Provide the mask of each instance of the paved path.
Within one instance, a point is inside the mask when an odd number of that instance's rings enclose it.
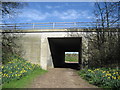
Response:
[[[67,68],[53,68],[55,69],[50,69],[47,73],[41,76],[40,76],[33,80],[34,81],[30,84],[29,88],[98,88],[90,84],[86,81],[80,78],[80,77],[76,72],[75,70]]]

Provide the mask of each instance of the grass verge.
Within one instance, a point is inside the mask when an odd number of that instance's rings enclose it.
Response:
[[[117,89],[120,88],[120,70],[108,68],[97,68],[95,69],[85,69],[81,70],[78,72],[80,76],[84,79],[86,79],[89,83],[97,86],[103,88],[113,88]]]
[[[78,55],[76,54],[66,54],[65,57],[65,61],[72,62],[78,62]]]
[[[2,88],[24,88],[28,86],[29,86],[29,85],[32,81],[32,80],[40,75],[44,74],[46,71],[47,73],[47,71],[40,69],[42,68],[38,68],[34,70],[34,71],[23,77],[19,80],[14,80],[8,83],[4,83],[2,86]]]

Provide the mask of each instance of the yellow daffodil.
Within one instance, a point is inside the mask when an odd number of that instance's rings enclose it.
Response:
[[[107,78],[110,79],[110,77]]]
[[[5,66],[2,66],[2,70],[4,67]]]
[[[118,79],[120,79],[120,76],[118,76]]]
[[[106,73],[106,76],[111,76],[111,74],[110,73]]]
[[[91,71],[89,68],[88,71]]]
[[[112,76],[113,79],[116,79],[116,77]]]

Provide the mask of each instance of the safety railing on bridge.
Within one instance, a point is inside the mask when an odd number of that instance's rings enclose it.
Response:
[[[49,23],[23,23],[9,24],[0,24],[0,29],[3,30],[7,30],[7,29],[11,30],[9,29],[14,30],[14,29],[21,30],[26,30],[41,29],[84,29],[88,28],[86,29],[91,28],[102,27],[101,22],[51,22]],[[119,27],[120,26],[120,22],[115,22],[117,23],[109,23],[109,26],[110,28],[111,26],[114,27]],[[107,27],[109,27],[107,26],[108,24],[106,24],[104,23],[104,26]]]

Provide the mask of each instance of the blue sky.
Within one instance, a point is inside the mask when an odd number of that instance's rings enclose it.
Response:
[[[21,12],[19,13],[15,16],[14,16],[9,19],[7,17],[7,23],[32,23],[39,22],[37,23],[42,22],[84,22],[88,21],[88,22],[93,20],[94,16],[93,17],[94,2],[30,2],[25,6],[23,6],[25,7],[19,10],[17,10]]]

